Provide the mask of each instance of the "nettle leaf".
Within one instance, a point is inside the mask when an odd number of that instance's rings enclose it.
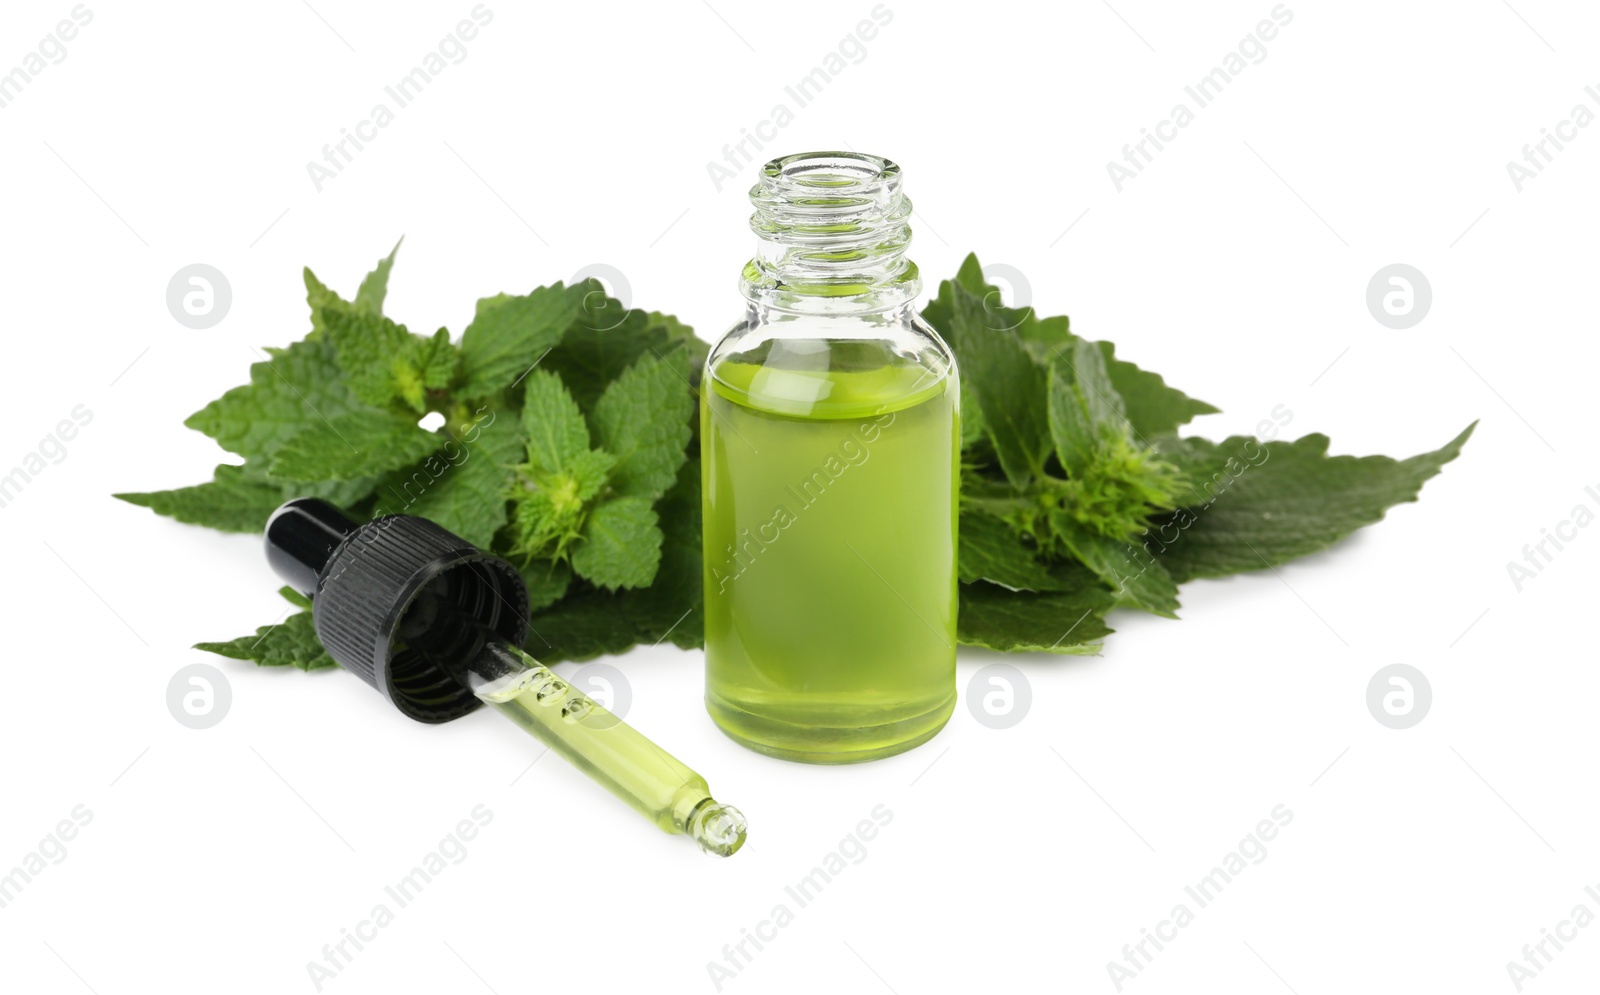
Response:
[[[378,411],[358,410],[329,421],[316,422],[303,429],[277,449],[271,463],[271,474],[287,479],[339,481],[374,476],[418,460],[439,448],[445,439],[435,433],[426,431],[404,417]]]
[[[1051,445],[1046,404],[1048,375],[1023,346],[1004,311],[992,311],[966,290],[946,284],[951,306],[941,328],[956,353],[963,376],[978,403],[985,432],[992,443],[1005,476],[1019,488],[1041,474]]]
[[[620,494],[654,499],[671,487],[686,459],[685,449],[692,435],[690,421],[695,409],[695,400],[681,365],[685,358],[681,350],[662,358],[646,354],[608,386],[594,406],[593,423],[601,447],[616,457],[616,467],[611,473],[611,486]]]
[[[606,295],[596,280],[577,285],[588,287],[576,320],[542,366],[557,371],[583,410],[592,410],[605,388],[643,356],[667,354],[678,342],[686,345],[688,354],[685,364],[692,379],[704,363],[709,346],[694,337],[692,329],[671,315],[626,308],[617,300]]]
[[[963,260],[959,267],[953,282],[958,286],[975,295],[982,296],[997,292],[995,287],[987,282],[983,275],[982,268],[976,253],[969,253]]]
[[[965,583],[985,580],[1012,590],[1051,590],[1052,579],[1048,569],[1010,526],[993,516],[963,511],[960,515],[958,526],[959,549],[958,562],[960,580]]]
[[[1113,607],[1113,598],[1092,573],[1075,564],[1062,564],[1053,569],[1062,590],[1050,593],[1013,592],[983,581],[959,584],[958,636],[960,643],[1011,652],[1033,651],[1066,654],[1097,654],[1101,648],[1098,642],[1113,631],[1104,621],[1105,613]]]
[[[535,474],[548,475],[562,472],[576,458],[590,449],[589,429],[580,409],[558,375],[548,370],[536,370],[527,377],[521,418],[527,446],[528,464]]]
[[[584,514],[582,504],[569,496],[564,497],[559,489],[554,495],[548,488],[515,493],[512,520],[514,531],[512,551],[524,560],[539,559],[565,559],[569,546],[580,538]]]
[[[379,481],[379,476],[361,477],[345,480],[303,481],[286,480],[272,476],[255,464],[247,463],[242,468],[247,479],[274,484],[281,489],[283,500],[301,497],[317,497],[341,507],[347,507],[362,501],[371,495]]]
[[[526,461],[517,467],[521,484],[511,492],[515,504],[513,550],[524,558],[563,559],[570,545],[581,538],[587,503],[605,486],[616,460],[606,451],[588,449],[589,433],[581,413],[554,373],[540,371],[531,377],[522,414]]]
[[[250,366],[250,384],[231,390],[188,418],[184,424],[215,439],[223,448],[252,460],[268,460],[283,443],[310,425],[337,418],[365,407],[344,380],[333,346],[324,338],[302,340],[284,349],[266,349],[267,359]]]
[[[413,367],[419,340],[404,327],[380,315],[351,311],[327,310],[323,319],[329,340],[334,344],[338,362],[352,391],[369,406],[382,408],[403,397],[409,389],[417,389],[420,397],[420,378]]]
[[[1125,405],[1127,417],[1137,437],[1144,440],[1176,432],[1177,428],[1199,415],[1218,412],[1215,407],[1167,385],[1161,375],[1146,371],[1132,363],[1115,357],[1115,345],[1107,340],[1093,343],[1101,350],[1110,382]],[[1039,317],[1030,309],[1009,309],[1001,306],[998,289],[985,280],[976,255],[968,254],[953,283],[981,299],[996,321],[1013,328],[1031,356],[1046,366],[1083,339],[1073,333],[1068,316]],[[954,305],[952,293],[941,286],[940,296],[922,312],[940,330]],[[964,405],[964,418],[969,407]]]
[[[604,450],[588,450],[570,461],[563,475],[571,482],[575,499],[581,502],[586,502],[595,497],[612,476],[617,463],[616,458]]]
[[[1087,469],[1099,440],[1096,426],[1076,384],[1058,369],[1052,367],[1047,408],[1049,425],[1056,454],[1064,469],[1071,475],[1080,475]]]
[[[537,612],[558,601],[565,596],[572,582],[572,572],[569,564],[564,561],[544,559],[533,559],[519,568],[528,592],[530,610]]]
[[[188,524],[200,525],[228,532],[259,532],[272,512],[285,500],[284,485],[250,478],[240,466],[221,465],[216,468],[212,481],[193,486],[157,492],[114,494],[116,498]]]
[[[1084,565],[1112,590],[1118,604],[1139,608],[1164,617],[1175,618],[1178,607],[1177,585],[1164,567],[1140,548],[1124,541],[1096,533],[1060,511],[1050,514],[1049,521],[1051,530],[1077,560]]]
[[[1100,349],[1110,381],[1125,407],[1125,412],[1132,429],[1141,440],[1151,440],[1159,436],[1175,434],[1178,428],[1199,415],[1217,413],[1220,409],[1167,385],[1161,375],[1144,370],[1132,363],[1116,358],[1113,342],[1099,341],[1094,344]]]
[[[408,335],[406,341],[390,360],[390,388],[394,397],[403,402],[414,412],[421,415],[430,409],[431,391],[442,391],[453,382],[459,359],[458,349],[450,342],[448,329],[441,328],[431,337]]]
[[[348,301],[322,283],[308,266],[302,271],[307,293],[307,302],[311,312],[312,336],[319,336],[325,332],[327,312],[381,315],[386,296],[389,274],[400,244],[398,241],[389,256],[379,262],[373,271],[363,278],[354,301]]]
[[[975,254],[969,254],[963,261],[954,279],[941,284],[937,296],[923,311],[924,316],[939,329],[956,320],[959,292],[963,291],[977,303],[986,315],[983,324],[987,327],[1015,331],[1027,352],[1046,367],[1059,347],[1076,339],[1070,332],[1070,318],[1063,316],[1041,319],[1031,307],[1010,307],[1005,304],[1000,290],[985,279],[981,266]]]
[[[478,300],[474,321],[465,330],[460,348],[462,380],[458,393],[467,398],[481,397],[512,386],[521,381],[546,354],[557,345],[578,314],[586,292],[592,288],[582,283],[569,287],[556,283],[520,296],[503,294]]]
[[[427,518],[479,546],[488,548],[508,519],[506,494],[514,475],[513,465],[521,458],[521,432],[512,417],[493,414],[467,426],[462,433],[442,441],[442,448],[415,464],[384,478],[374,515],[403,513]]]
[[[1097,452],[1107,443],[1127,438],[1131,432],[1121,397],[1110,382],[1101,352],[1095,344],[1079,339],[1062,349],[1051,364],[1048,415],[1055,454],[1070,476],[1082,476],[1095,462]]]
[[[321,282],[310,268],[306,267],[303,271],[303,278],[307,293],[307,301],[311,314],[312,329],[311,336],[319,337],[325,333],[325,321],[324,312],[329,310],[347,311],[353,306]]]
[[[622,653],[638,642],[637,630],[621,611],[621,596],[590,588],[580,588],[535,615],[531,621],[530,634],[524,645],[529,653],[544,663],[587,660],[598,656]]]
[[[970,450],[982,440],[986,438],[987,434],[981,408],[969,383],[963,378],[960,387],[960,421],[961,437],[960,442],[962,450]]]
[[[1103,354],[1095,344],[1078,338],[1070,346],[1057,353],[1053,366],[1065,369],[1076,392],[1087,412],[1096,434],[1122,434],[1128,430],[1128,424],[1123,399],[1112,384],[1107,371]]]
[[[284,501],[299,497],[318,497],[340,506],[353,505],[370,495],[377,484],[377,478],[366,477],[345,481],[298,482],[269,476],[250,463],[242,466],[223,464],[215,469],[212,481],[189,487],[146,493],[121,493],[112,496],[185,523],[208,527],[227,532],[260,533],[271,515]]]
[[[395,245],[388,256],[378,262],[374,269],[362,280],[353,303],[354,310],[360,313],[375,315],[382,315],[387,292],[389,277],[398,250],[403,240],[403,236]]]
[[[259,627],[254,636],[246,636],[227,642],[204,642],[196,644],[194,648],[233,659],[252,661],[262,666],[291,666],[308,671],[337,667],[336,663],[324,650],[315,632],[310,611],[303,611],[289,616],[283,623]]]
[[[1035,318],[1024,322],[1017,327],[1018,334],[1031,355],[1043,365],[1048,365],[1064,350],[1082,340],[1072,332],[1069,318],[1065,316]]]
[[[660,565],[650,586],[611,593],[581,584],[533,619],[534,634],[526,642],[528,651],[543,661],[582,660],[605,654],[621,653],[633,644],[669,642],[686,649],[703,647],[704,625],[701,595],[700,474],[698,460],[690,460],[680,471],[678,481],[658,504],[665,537]]]
[[[656,350],[662,353],[675,346],[682,345],[686,351],[686,365],[694,379],[708,357],[711,345],[696,336],[692,327],[672,315],[652,311],[648,313],[648,330],[664,334],[667,347]]]
[[[619,594],[622,609],[635,625],[639,641],[655,644],[667,640],[686,650],[704,646],[704,619],[702,605],[701,488],[698,459],[687,461],[679,471],[677,481],[657,503],[663,537],[661,559],[650,587],[624,591]]]
[[[415,367],[420,373],[422,383],[425,388],[442,390],[448,388],[453,380],[459,363],[459,351],[450,340],[447,328],[439,328],[431,339],[415,340]]]
[[[1329,438],[1317,433],[1292,441],[1265,442],[1237,435],[1218,444],[1200,439],[1172,440],[1161,447],[1164,455],[1186,471],[1197,486],[1192,497],[1207,495],[1206,503],[1194,504],[1156,520],[1145,539],[1146,548],[1157,549],[1160,562],[1177,582],[1267,568],[1328,547],[1360,527],[1379,521],[1392,505],[1416,500],[1423,484],[1457,456],[1475,428],[1476,421],[1440,449],[1399,461],[1386,456],[1328,456]]]
[[[582,540],[572,550],[571,563],[576,573],[597,586],[610,589],[644,587],[654,578],[661,556],[663,535],[658,525],[658,517],[649,500],[636,497],[618,497],[600,502],[589,514],[584,525]]]
[[[1142,369],[1133,363],[1116,358],[1114,344],[1109,341],[1097,341],[1092,344],[1100,351],[1109,383],[1124,405],[1126,417],[1137,437],[1143,440],[1175,433],[1178,427],[1203,414],[1216,413],[1219,409],[1166,384],[1163,376]],[[1018,333],[1031,353],[1041,362],[1047,364],[1085,341],[1071,332],[1069,320],[1063,316],[1028,321],[1018,327]]]

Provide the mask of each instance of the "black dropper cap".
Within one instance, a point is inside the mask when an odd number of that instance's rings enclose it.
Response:
[[[445,722],[475,709],[481,702],[445,669],[450,661],[433,646],[428,656],[398,643],[396,637],[414,606],[431,614],[442,607],[471,618],[514,645],[522,645],[529,626],[529,605],[525,584],[515,567],[426,519],[402,515],[385,516],[359,525],[329,503],[315,498],[299,498],[285,503],[270,518],[265,531],[266,556],[275,572],[290,586],[313,598],[313,625],[329,656],[385,695],[402,712],[422,722]]]

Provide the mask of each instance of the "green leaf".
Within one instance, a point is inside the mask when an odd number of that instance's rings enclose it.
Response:
[[[981,264],[975,253],[969,252],[962,262],[954,279],[954,284],[973,294],[981,297],[997,292],[995,287],[987,282],[983,276]]]
[[[409,335],[389,360],[389,381],[387,386],[392,398],[400,399],[416,414],[426,413],[434,399],[429,392],[442,391],[452,383],[459,360],[459,352],[450,341],[448,330],[441,327],[432,337]]]
[[[1175,618],[1179,604],[1176,584],[1161,563],[1139,548],[1123,541],[1096,533],[1059,510],[1049,516],[1049,527],[1077,560],[1089,568],[1113,591],[1118,604],[1139,608],[1164,617]]]
[[[120,493],[112,496],[184,523],[208,527],[227,532],[260,533],[272,513],[285,501],[297,497],[319,497],[343,507],[364,499],[376,485],[376,478],[362,478],[348,481],[296,482],[269,477],[249,464],[242,466],[223,464],[215,469],[212,481],[189,487],[146,493]]]
[[[193,486],[157,492],[114,494],[116,498],[188,524],[204,526],[227,532],[260,532],[269,516],[285,499],[283,485],[250,479],[239,466],[221,465],[216,468],[212,481]]]
[[[400,244],[398,241],[389,256],[379,261],[376,267],[361,282],[354,302],[347,301],[320,281],[309,267],[303,269],[303,275],[312,322],[312,336],[320,336],[325,332],[328,316],[332,314],[360,314],[376,316],[382,315],[390,271]]]
[[[336,358],[352,391],[369,406],[383,409],[399,399],[419,415],[428,409],[428,390],[442,390],[452,382],[459,358],[446,329],[440,329],[431,337],[412,335],[404,327],[382,316],[382,308],[395,250],[364,279],[354,303],[344,301],[326,287],[307,269],[305,275],[313,317],[314,335],[326,336],[334,346]]]
[[[447,328],[439,328],[431,339],[417,340],[416,368],[419,372],[423,386],[430,389],[442,390],[450,386],[459,362],[459,352],[451,342]]]
[[[502,294],[478,300],[475,318],[464,332],[461,347],[462,382],[458,390],[461,397],[476,398],[512,386],[524,377],[557,344],[577,316],[588,286],[582,283],[569,288],[557,283],[520,296]]]
[[[374,515],[402,513],[427,518],[478,546],[488,548],[508,518],[506,493],[513,477],[512,466],[519,457],[520,431],[514,419],[499,414],[470,426],[458,437],[449,440],[435,439],[445,445],[415,465],[386,477]]]
[[[1112,596],[1091,573],[1074,564],[1057,567],[1058,585],[1067,589],[1052,593],[1018,593],[984,582],[959,584],[960,612],[957,622],[960,643],[1011,652],[1035,651],[1068,654],[1098,654],[1101,640],[1113,631],[1104,623],[1104,615],[1113,605]]]
[[[1476,425],[1476,421],[1442,448],[1399,461],[1386,456],[1327,456],[1329,438],[1318,433],[1296,440],[1265,443],[1246,437],[1232,437],[1218,444],[1201,439],[1171,440],[1162,446],[1162,453],[1197,481],[1193,504],[1158,520],[1145,539],[1172,577],[1180,583],[1198,577],[1216,577],[1273,566],[1328,547],[1356,529],[1380,520],[1389,506],[1416,500],[1423,484],[1457,456]]]
[[[600,502],[585,521],[583,538],[572,551],[571,562],[576,573],[598,586],[609,589],[644,587],[652,581],[660,561],[663,538],[656,513],[648,500],[636,497],[620,497]]]
[[[325,652],[315,632],[310,611],[303,611],[288,617],[283,623],[259,627],[254,636],[246,636],[227,642],[204,642],[196,644],[194,648],[233,659],[253,661],[262,666],[292,666],[307,671],[331,668],[338,665]]]
[[[545,662],[588,659],[598,655],[622,653],[636,642],[654,644],[665,641],[686,649],[703,647],[704,623],[701,600],[700,475],[698,460],[690,460],[680,471],[678,480],[658,504],[665,536],[660,566],[650,587],[609,593],[580,585],[544,612],[536,614],[532,625],[538,635],[528,637],[527,651]]]
[[[943,330],[957,356],[964,379],[978,403],[985,431],[993,445],[1002,469],[1014,486],[1022,487],[1042,472],[1051,444],[1046,403],[1048,388],[1047,372],[1030,356],[1004,314],[987,310],[978,298],[946,282],[952,306]]]
[[[960,580],[965,583],[985,580],[1015,591],[1023,590],[1040,591],[1052,589],[1052,579],[1048,569],[1023,542],[1020,536],[1001,520],[990,515],[962,512],[959,519],[959,547],[958,564]]]
[[[567,595],[543,612],[536,612],[531,622],[531,634],[524,644],[527,652],[546,664],[564,661],[579,661],[624,652],[637,641],[635,628],[621,611],[620,596],[586,588]]]
[[[709,346],[694,337],[691,329],[672,316],[623,307],[620,302],[605,295],[598,282],[591,280],[577,286],[589,288],[577,318],[559,345],[547,357],[542,367],[558,372],[582,409],[590,412],[606,387],[644,355],[665,355],[677,343],[684,343],[688,351],[685,363],[692,379],[703,365]]]
[[[1077,393],[1085,407],[1097,435],[1122,434],[1129,428],[1123,400],[1110,380],[1102,353],[1096,344],[1078,338],[1069,349],[1063,349],[1056,357],[1053,368],[1065,368]]]
[[[354,478],[349,480],[301,481],[287,480],[272,476],[255,463],[246,463],[242,468],[246,479],[275,486],[281,490],[281,500],[304,497],[320,498],[338,506],[346,507],[359,503],[371,495],[379,482],[379,477],[375,476]]]
[[[1216,413],[1218,409],[1166,384],[1163,376],[1142,369],[1133,363],[1115,358],[1115,345],[1107,340],[1092,343],[1101,352],[1109,382],[1125,406],[1127,418],[1138,437],[1144,440],[1172,433],[1198,415]],[[1071,333],[1068,319],[1064,316],[1040,319],[1019,325],[1018,332],[1032,355],[1046,365],[1084,340]]]
[[[345,382],[333,346],[325,338],[307,339],[283,349],[267,349],[268,359],[250,366],[250,384],[231,390],[185,420],[186,425],[215,439],[223,448],[252,460],[268,460],[285,441],[309,426],[330,421],[364,407]]]
[[[1115,358],[1115,346],[1107,340],[1094,343],[1102,354],[1109,379],[1126,408],[1126,416],[1133,430],[1141,440],[1152,440],[1158,436],[1174,434],[1179,426],[1186,424],[1196,416],[1219,412],[1218,408],[1167,385],[1161,375],[1144,370],[1132,363]]]
[[[1143,440],[1170,433],[1200,414],[1215,413],[1218,409],[1166,385],[1162,377],[1115,357],[1115,346],[1109,341],[1093,343],[1100,349],[1111,384],[1124,403],[1133,431]],[[993,320],[1015,329],[1026,350],[1045,367],[1084,340],[1073,333],[1067,316],[1038,318],[1030,309],[1007,309],[1000,306],[997,288],[983,280],[982,269],[975,255],[968,254],[953,284],[982,300]],[[923,313],[941,330],[954,307],[954,293],[941,286],[939,296]]]
[[[922,313],[941,330],[950,321],[957,306],[957,290],[964,291],[978,302],[986,316],[984,324],[988,327],[1012,329],[1027,350],[1042,366],[1048,366],[1061,345],[1077,340],[1070,330],[1070,320],[1064,316],[1040,319],[1031,307],[1007,307],[998,288],[986,280],[976,255],[969,253],[962,263],[954,279],[941,284],[938,295]]]
[[[671,487],[686,459],[685,449],[693,432],[689,423],[696,404],[683,372],[674,364],[683,362],[683,353],[675,352],[665,359],[646,354],[608,386],[595,405],[592,419],[601,448],[615,456],[617,463],[611,475],[611,486],[621,495],[654,499]]]
[[[374,269],[361,281],[353,306],[357,312],[374,315],[382,315],[387,291],[390,272],[397,252],[403,240],[403,236],[387,257],[379,261]]]
[[[504,447],[491,438],[498,435],[508,436],[513,446],[520,440],[514,422],[506,418],[483,430],[483,436],[478,442],[461,445],[461,460],[435,486],[423,492],[408,512],[429,519],[480,547],[488,548],[508,519],[506,492],[513,477],[511,464],[504,455]]]
[[[513,537],[511,551],[524,559],[565,559],[571,544],[579,539],[584,516],[582,504],[569,495],[575,488],[557,489],[554,495],[548,487],[514,492]]]
[[[352,391],[365,403],[376,408],[383,408],[406,393],[408,381],[415,383],[419,379],[413,370],[408,377],[409,358],[417,351],[416,338],[402,326],[380,315],[353,311],[328,310],[322,313],[326,334],[335,347],[338,363]]]
[[[439,448],[445,439],[405,419],[384,412],[365,410],[348,413],[334,420],[314,423],[297,434],[278,449],[271,462],[271,474],[288,479],[313,480],[348,480],[377,475],[415,461]]]
[[[1099,443],[1097,429],[1081,391],[1070,375],[1064,375],[1059,368],[1051,367],[1048,403],[1048,421],[1056,454],[1064,469],[1073,476],[1081,475],[1092,461],[1094,452]]]
[[[560,600],[567,593],[572,581],[572,570],[566,562],[546,559],[533,559],[521,567],[520,571],[528,591],[530,610],[537,612]]]
[[[563,560],[570,545],[581,537],[587,502],[601,492],[616,461],[609,453],[588,448],[588,430],[581,413],[554,373],[539,371],[530,382],[523,412],[526,460],[516,468],[521,483],[511,491],[515,506],[512,551],[524,558]]]
[[[329,288],[318,279],[310,268],[306,267],[303,271],[303,279],[307,293],[307,302],[311,312],[312,330],[310,336],[319,337],[325,333],[325,317],[324,312],[330,310],[347,311],[353,306]]]
[[[987,434],[981,408],[969,383],[963,379],[960,385],[960,415],[961,449],[969,450],[985,438]]]
[[[1052,364],[1048,414],[1055,454],[1069,474],[1079,477],[1095,460],[1096,452],[1105,442],[1128,437],[1130,430],[1122,400],[1109,379],[1102,354],[1095,344],[1079,339],[1059,352]]]
[[[616,463],[615,457],[603,450],[590,450],[580,455],[571,461],[564,475],[572,484],[574,498],[580,502],[586,502],[596,496],[611,476]]]
[[[650,587],[621,592],[619,598],[624,612],[634,623],[639,641],[654,644],[666,640],[686,650],[704,646],[704,619],[702,605],[702,570],[700,468],[698,460],[690,460],[680,469],[677,481],[656,505],[664,538],[660,563]]]
[[[687,351],[686,364],[691,374],[691,379],[697,379],[700,370],[704,365],[709,354],[711,345],[696,336],[692,327],[672,315],[652,311],[647,315],[648,321],[647,329],[653,333],[659,333],[665,336],[667,348],[681,344]],[[657,349],[663,353],[667,349]]]
[[[303,609],[309,609],[313,606],[311,599],[293,588],[286,586],[279,589],[278,593],[293,606]]]
[[[1018,333],[1028,351],[1043,365],[1048,365],[1060,354],[1082,340],[1071,331],[1070,319],[1064,315],[1027,321],[1018,326]]]
[[[551,475],[565,470],[572,461],[590,449],[589,431],[581,410],[556,373],[546,370],[536,370],[525,379],[526,388],[521,419],[527,442],[528,465],[536,475]]]

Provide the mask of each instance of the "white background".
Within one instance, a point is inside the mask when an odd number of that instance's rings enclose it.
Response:
[[[89,4],[95,19],[1,114],[0,275],[7,329],[0,469],[17,465],[79,403],[94,421],[0,513],[6,580],[0,872],[14,866],[80,803],[94,819],[0,915],[0,955],[7,992],[312,992],[307,968],[480,802],[495,819],[324,991],[716,991],[706,968],[783,903],[795,914],[724,992],[1116,991],[1105,966],[1162,919],[1277,804],[1294,820],[1125,990],[1144,992],[1514,992],[1506,966],[1600,887],[1592,629],[1600,528],[1588,528],[1518,593],[1505,566],[1582,504],[1600,512],[1593,404],[1598,127],[1588,127],[1518,193],[1505,168],[1600,85],[1594,7],[1551,0],[1420,4],[1289,2],[1293,22],[1119,194],[1105,170],[1271,12],[1271,2],[886,4],[894,18],[760,156],[846,145],[897,159],[916,207],[914,253],[932,290],[969,249],[1025,273],[1034,304],[1224,410],[1190,429],[1220,439],[1288,405],[1292,434],[1328,432],[1335,453],[1417,454],[1483,419],[1465,452],[1408,505],[1331,551],[1268,573],[1185,586],[1182,622],[1122,613],[1100,658],[962,656],[963,705],[938,739],[906,756],[846,769],[791,765],[737,749],[703,714],[699,653],[644,648],[616,661],[633,684],[631,721],[696,767],[752,820],[751,846],[724,862],[650,828],[580,776],[486,712],[440,728],[407,723],[350,674],[262,671],[187,648],[247,633],[283,612],[256,539],[181,526],[107,496],[207,480],[220,451],[180,421],[245,376],[255,346],[287,344],[307,331],[301,265],[346,294],[403,233],[387,310],[415,330],[462,329],[478,296],[531,289],[600,262],[625,272],[636,304],[677,314],[713,339],[736,315],[753,165],[717,192],[706,170],[853,30],[871,2],[522,5],[490,0],[493,23],[321,193],[305,170],[471,11],[471,0],[440,3]],[[190,731],[168,715],[165,688],[178,667],[207,660],[229,675],[233,708],[215,729]],[[1384,729],[1364,705],[1370,676],[1395,661],[1418,666],[1433,684],[1433,711],[1409,731]],[[163,302],[168,278],[194,261],[219,267],[233,285],[232,312],[209,331],[181,327]],[[1027,675],[1034,703],[1019,726],[994,732],[967,713],[967,685],[982,665],[1004,659]],[[1397,261],[1427,274],[1434,305],[1413,329],[1383,328],[1364,304],[1371,275]],[[13,0],[0,9],[0,72],[20,63],[73,4]],[[804,909],[785,894],[880,804],[894,820]],[[1600,973],[1600,925],[1589,925],[1526,990],[1591,991]]]

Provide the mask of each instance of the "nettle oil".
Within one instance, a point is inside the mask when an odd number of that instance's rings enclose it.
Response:
[[[909,304],[920,284],[904,254],[909,205],[899,191],[899,167],[876,157],[827,152],[774,161],[752,194],[763,250],[746,269],[743,286],[751,312],[712,352],[702,382],[701,439],[708,712],[723,731],[752,750],[801,762],[848,763],[892,755],[926,742],[944,726],[954,708],[957,603],[956,534],[959,444],[959,379],[949,350]]]

